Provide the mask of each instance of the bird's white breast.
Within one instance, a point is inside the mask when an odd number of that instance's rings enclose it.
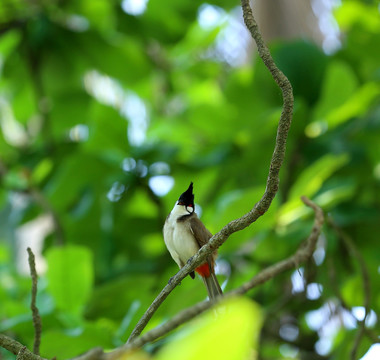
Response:
[[[177,221],[177,219],[184,215],[189,215],[189,214],[184,206],[176,204],[166,220],[164,227],[164,241],[172,257],[180,267],[186,264],[187,260],[191,257],[196,254],[199,249],[199,246],[194,237],[191,231],[189,221],[187,220]],[[192,215],[196,217],[196,214]]]

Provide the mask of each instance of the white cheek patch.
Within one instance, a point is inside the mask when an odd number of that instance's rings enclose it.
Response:
[[[174,218],[176,218],[185,215],[189,215],[189,211],[187,210],[188,208],[183,205],[179,205],[176,203],[171,213],[173,214]]]
[[[194,212],[194,208],[191,206],[186,206],[186,211],[190,213],[190,214]]]

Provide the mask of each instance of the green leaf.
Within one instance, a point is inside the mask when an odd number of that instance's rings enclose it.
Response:
[[[324,209],[328,209],[349,198],[353,196],[356,187],[355,183],[342,181],[342,184],[337,185],[322,192],[313,200],[317,203]]]
[[[327,123],[330,129],[333,128],[350,119],[357,116],[364,115],[368,110],[372,102],[379,98],[380,92],[380,88],[378,84],[374,83],[368,83],[363,86],[350,97],[345,103],[331,111],[326,117]]]
[[[257,359],[256,351],[258,339],[262,324],[262,316],[260,308],[256,303],[244,298],[240,298],[225,302],[203,315],[200,319],[185,327],[176,339],[162,349],[158,354],[156,360],[177,359],[185,360],[202,359],[235,360],[252,359]]]
[[[273,46],[273,57],[277,65],[289,79],[292,85],[295,98],[301,97],[309,104],[314,104],[319,95],[321,85],[327,62],[327,57],[318,46],[310,42],[302,40],[298,40],[288,43],[278,43]],[[264,83],[262,88],[258,89],[260,94],[263,90],[268,88],[268,83]],[[276,93],[279,90],[275,88]]]
[[[93,275],[92,253],[87,248],[79,246],[73,246],[71,245],[59,248],[53,248],[48,251],[46,255],[48,266],[47,279],[48,277],[48,289],[55,301],[56,305],[59,309],[78,314],[82,310],[92,291],[94,273]]]
[[[38,184],[44,180],[50,173],[52,170],[54,165],[52,160],[48,158],[43,158],[37,165],[34,169],[31,178],[33,184]]]
[[[377,6],[374,1],[372,6],[365,2],[359,1],[347,1],[343,6],[339,6],[335,13],[335,17],[340,27],[343,31],[347,30],[354,25],[359,23],[367,29],[373,32],[380,32],[380,19],[376,10]]]
[[[229,222],[241,216],[251,210],[253,206],[263,195],[263,187],[261,186],[244,189],[229,191],[223,196],[220,199],[217,204],[213,213],[213,218],[210,222],[214,224],[215,229],[219,229]],[[268,210],[271,215],[264,216],[261,221],[256,223],[254,229],[251,231],[259,231],[264,227],[272,225],[275,220],[273,215],[277,208],[277,202],[276,199]],[[252,232],[248,235],[252,237]]]
[[[329,154],[324,156],[315,162],[303,171],[299,176],[297,180],[294,184],[291,189],[289,198],[293,200],[298,199],[303,195],[305,196],[312,197],[321,187],[324,181],[332,175],[336,170],[340,168],[348,162],[349,158],[347,154],[335,155]]]
[[[329,66],[326,72],[321,92],[321,97],[315,108],[313,115],[313,121],[321,121],[325,120],[326,115],[337,107],[343,104],[354,92],[358,85],[358,81],[354,72],[349,65],[340,61],[334,61]]]
[[[5,244],[0,243],[0,270],[3,266],[3,265],[11,259],[10,252],[9,248],[5,246]]]
[[[353,277],[351,277],[344,282],[341,292],[344,300],[347,305],[352,307],[355,306],[362,306],[363,302],[363,287],[362,280],[361,276],[357,275]]]
[[[28,188],[29,184],[28,173],[22,168],[15,168],[17,169],[12,169],[6,173],[3,179],[4,184],[6,188],[21,190],[24,190]]]
[[[283,205],[279,212],[278,225],[287,225],[304,215],[310,211],[300,200],[301,196],[313,197],[321,188],[325,181],[327,179],[337,170],[347,163],[349,159],[348,154],[334,155],[328,154],[316,161],[302,172],[292,187],[289,194],[289,201]],[[326,201],[329,199],[323,199]]]
[[[21,38],[21,34],[20,32],[16,30],[11,30],[13,31],[9,31],[1,36],[0,41],[0,54],[4,57],[8,56],[7,55],[13,51],[18,44]]]
[[[168,277],[162,282],[155,276],[143,273],[143,269],[137,273],[132,271],[124,270],[124,274],[131,274],[121,276],[96,287],[93,294],[86,307],[85,315],[86,319],[109,319],[118,323],[122,322],[128,312],[128,324],[124,321],[118,335],[122,336],[122,340],[125,342],[135,325],[144,313],[151,303],[156,294],[155,290],[157,286],[163,287],[167,282]],[[158,319],[162,320],[159,315],[148,324],[148,328]],[[165,312],[165,319],[168,315]]]
[[[113,346],[112,339],[112,333],[100,323],[88,323],[81,327],[76,328],[69,331],[65,331],[58,329],[54,329],[44,330],[42,334],[41,347],[40,351],[43,357],[50,358],[57,356],[61,359],[70,358],[86,351],[94,347],[100,346],[104,348],[110,348]]]
[[[86,19],[90,20],[91,26],[95,27],[100,30],[109,30],[113,28],[114,24],[114,16],[113,11],[114,7],[112,3],[107,1],[99,0],[95,0],[90,2],[86,1],[72,2],[74,7],[74,8],[78,8],[79,12],[84,15]]]

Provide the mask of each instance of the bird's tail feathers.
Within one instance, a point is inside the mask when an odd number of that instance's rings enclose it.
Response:
[[[212,300],[219,296],[223,295],[221,288],[217,279],[215,273],[211,272],[209,277],[202,277],[203,280],[207,289],[208,295],[210,300]]]

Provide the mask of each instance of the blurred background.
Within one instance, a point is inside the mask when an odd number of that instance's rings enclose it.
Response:
[[[243,23],[240,2],[229,0],[202,1],[194,0],[1,0],[0,11],[0,331],[31,347],[34,338],[30,309],[30,281],[26,247],[30,246],[36,255],[39,278],[38,302],[43,324],[41,356],[65,358],[75,356],[95,346],[111,349],[125,342],[139,318],[178,268],[164,246],[161,229],[166,216],[180,195],[193,180],[197,213],[213,234],[252,208],[263,194],[282,104],[281,93],[255,52],[255,47]],[[218,275],[225,291],[236,288],[264,268],[294,253],[310,231],[314,215],[298,200],[302,194],[310,197],[326,211],[326,223],[312,260],[295,271],[283,274],[247,294],[258,304],[264,320],[259,336],[258,359],[349,359],[354,345],[357,359],[375,359],[379,332],[380,289],[380,15],[377,0],[256,0],[253,11],[276,62],[292,83],[295,97],[294,119],[290,132],[279,192],[268,213],[248,228],[232,236],[219,250]],[[187,278],[170,295],[148,325],[149,329],[172,317],[176,312],[207,298],[201,280]],[[144,349],[152,353],[175,338],[171,335]],[[7,351],[0,349],[0,359],[14,359]],[[366,327],[360,339],[356,336],[364,320]]]

